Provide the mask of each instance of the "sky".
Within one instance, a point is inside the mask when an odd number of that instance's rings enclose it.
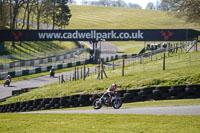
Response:
[[[155,4],[153,5],[156,5],[156,1],[158,0],[123,0],[127,3],[140,4],[138,5],[142,6],[143,9],[145,9],[147,4],[149,3],[147,2],[151,2]],[[76,0],[78,4],[80,4],[82,0]]]

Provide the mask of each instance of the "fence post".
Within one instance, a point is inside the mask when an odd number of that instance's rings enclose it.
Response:
[[[59,85],[60,83],[60,74],[59,76]]]
[[[114,61],[113,62],[112,66],[113,64],[113,72],[115,70]]]
[[[122,71],[122,76],[124,76],[124,68],[125,62],[124,64],[125,60],[123,57]]]
[[[82,73],[82,66],[81,69],[81,80],[83,78]]]
[[[100,66],[101,78],[102,80],[103,78],[103,62],[101,62]]]
[[[165,52],[163,55],[163,70],[165,70]]]
[[[79,68],[77,66],[77,80],[79,80]]]
[[[85,65],[84,63],[84,71],[83,76],[83,80],[85,80],[85,73],[86,72],[85,68],[86,70]]]
[[[75,70],[74,79],[76,82],[76,66],[75,64]]]
[[[65,76],[61,75],[61,83],[64,83],[65,82],[64,77]]]

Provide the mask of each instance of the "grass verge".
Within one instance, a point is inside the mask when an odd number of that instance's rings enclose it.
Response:
[[[131,132],[140,133],[147,132],[178,133],[176,132],[186,133],[190,132],[191,133],[195,133],[199,132],[200,128],[200,116],[179,116],[171,115],[173,116],[162,115],[156,116],[158,115],[140,115],[110,114],[0,114],[0,132],[13,132],[17,133],[28,132],[32,133],[33,132],[53,132],[51,133],[60,132],[74,132],[72,133],[79,132],[85,133],[91,132],[95,133],[104,132],[108,133],[117,132],[129,133]]]
[[[63,50],[69,50],[77,47],[75,43],[76,42],[62,42],[56,41],[46,42],[42,42],[36,41],[38,42],[15,42],[15,47],[14,45],[13,47],[11,42],[5,42],[5,53],[10,54],[18,54],[18,56],[9,56],[9,58],[0,58],[0,63],[3,64],[14,62],[22,60],[28,60],[32,59],[43,58],[47,56],[47,55],[41,55],[40,54],[33,56],[28,55],[31,53],[36,53],[52,51],[52,55],[53,53],[54,51]],[[52,56],[50,55],[48,55],[48,56]]]

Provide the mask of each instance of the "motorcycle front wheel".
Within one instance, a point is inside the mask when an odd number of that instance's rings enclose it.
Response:
[[[99,99],[95,99],[93,102],[93,108],[96,109],[96,110],[101,108],[102,106],[100,99],[98,98]]]
[[[116,99],[112,101],[112,105],[114,109],[118,109],[122,106],[122,102],[121,99]]]

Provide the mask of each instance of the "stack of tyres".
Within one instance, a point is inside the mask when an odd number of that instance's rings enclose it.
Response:
[[[41,105],[41,103],[43,99],[35,99],[33,103],[33,110],[32,108],[33,111],[40,110],[39,105]]]
[[[156,88],[154,87],[149,87],[141,89],[140,88],[140,92],[138,92],[138,96],[140,97],[141,101],[144,101],[154,99],[153,90]]]
[[[19,107],[18,111],[23,112],[28,111],[28,107],[29,107],[27,104],[27,102],[21,102]]]
[[[62,97],[60,98],[60,102],[59,105],[60,103],[60,108],[68,108],[70,106],[69,103],[70,96],[64,96],[66,97]]]
[[[187,85],[185,89],[186,97],[187,98],[200,98],[200,85]]]
[[[99,98],[99,95],[101,95],[100,93],[98,96],[98,94],[94,94],[90,97],[89,101],[93,103],[93,101],[97,98]]]
[[[0,105],[0,113],[2,113],[2,111],[3,105]]]
[[[92,105],[92,101],[91,103],[89,99],[90,99],[91,96],[92,98],[92,95],[85,95],[84,94],[80,95],[80,97],[78,98],[78,102],[81,104],[79,105],[80,107]]]
[[[9,104],[6,104],[5,107],[5,112],[8,112],[9,110]]]
[[[50,108],[49,104],[52,98],[44,98],[41,103],[38,107],[39,110],[43,110],[50,109]]]
[[[4,112],[10,112],[10,104],[3,105],[6,106],[4,108]]]
[[[140,101],[138,94],[140,91],[141,90],[127,90],[126,93],[124,93],[122,100],[122,102],[133,102]]]
[[[1,113],[4,113],[5,112],[4,108],[5,110],[5,105],[2,105],[0,109]]]
[[[60,98],[52,98],[52,99],[49,104],[50,105],[50,109],[58,109],[59,107],[60,102]]]
[[[80,103],[78,101],[79,96],[80,98],[80,94],[76,94],[78,95],[74,95],[70,96],[69,103],[70,103],[70,107],[79,107]]]
[[[32,111],[34,107],[33,106],[34,100],[30,100],[32,101],[28,101],[27,104],[27,111]]]
[[[16,102],[14,106],[14,110],[13,108],[14,112],[19,112],[20,108],[21,102]]]
[[[171,86],[171,89],[169,89],[170,94],[170,98],[175,99],[181,99],[185,98],[186,95],[185,92],[186,85],[177,85],[175,86]]]
[[[170,95],[169,93],[169,89],[171,89],[171,87],[169,86],[159,86],[161,87],[156,87],[154,91],[153,92],[155,100],[160,100],[169,99]]]
[[[124,96],[124,92],[125,94],[127,90],[118,90],[117,92],[119,95],[119,97],[123,97]]]
[[[15,103],[11,103],[10,110],[10,112],[14,112],[14,109]]]

